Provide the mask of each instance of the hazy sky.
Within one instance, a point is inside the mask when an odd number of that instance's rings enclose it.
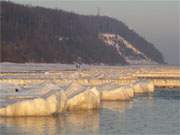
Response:
[[[57,8],[82,14],[97,14],[97,8],[100,8],[100,15],[106,15],[114,17],[122,21],[128,25],[132,29],[133,29],[142,36],[146,38],[147,40],[151,42],[162,52],[164,56],[166,61],[171,64],[176,64],[180,63],[180,43],[179,41],[180,37],[179,33],[180,29],[180,1],[178,0],[174,1],[174,0],[135,0],[9,0],[19,3],[27,4],[45,6],[43,7]]]

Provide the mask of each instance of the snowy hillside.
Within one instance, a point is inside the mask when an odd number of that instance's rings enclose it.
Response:
[[[101,33],[100,35],[99,33],[99,38],[108,46],[113,46],[116,50],[119,55],[124,58],[127,63],[132,64],[154,64],[156,63],[149,58],[143,53],[136,48],[130,43],[127,41],[121,36],[117,34],[107,33]]]

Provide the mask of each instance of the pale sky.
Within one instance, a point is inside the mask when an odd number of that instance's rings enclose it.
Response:
[[[180,64],[180,43],[179,41],[180,37],[179,33],[180,29],[180,1],[178,0],[120,0],[9,0],[15,2],[24,4],[37,5],[45,7],[62,9],[68,11],[73,11],[77,13],[88,15],[89,14],[97,14],[97,8],[100,8],[100,14],[109,16],[114,17],[123,22],[127,24],[130,28],[134,30],[150,42],[154,44],[163,54],[166,61],[170,64]]]

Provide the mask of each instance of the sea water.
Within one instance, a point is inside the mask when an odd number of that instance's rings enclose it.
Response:
[[[58,116],[44,117],[27,117],[5,118],[0,118],[0,134],[5,135],[127,135],[180,135],[180,91],[173,89],[162,89],[160,90],[156,90],[153,94],[147,95],[137,95],[132,101],[124,102],[120,101],[116,102],[103,102],[100,110],[81,111],[71,112],[67,112]]]

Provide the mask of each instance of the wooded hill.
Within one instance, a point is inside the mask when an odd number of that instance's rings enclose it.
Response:
[[[34,7],[16,4],[11,2],[0,2],[1,6],[1,62],[7,61],[12,62],[39,62],[56,63],[54,62],[63,63],[72,63],[76,61],[80,58],[83,63],[94,64],[98,64],[102,63],[107,64],[127,64],[123,57],[118,54],[115,48],[108,46],[98,38],[98,33],[111,33],[118,34],[125,38],[129,42],[131,43],[148,57],[152,60],[160,63],[164,63],[162,55],[154,46],[154,45],[148,42],[134,31],[129,29],[125,24],[118,20],[110,17],[104,16],[90,16],[80,15],[70,12],[55,9],[51,9],[40,7]]]

